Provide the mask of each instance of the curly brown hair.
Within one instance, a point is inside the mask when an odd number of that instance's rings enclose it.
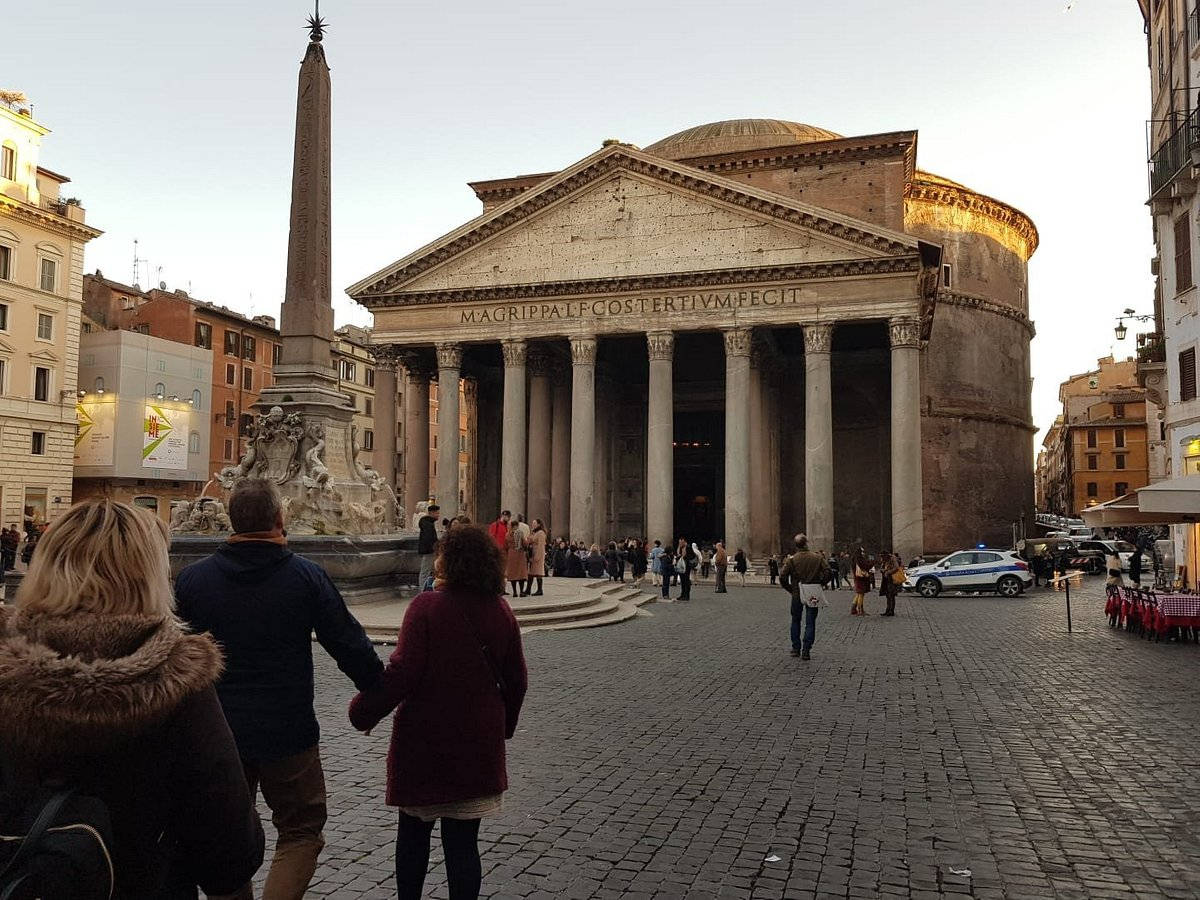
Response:
[[[459,525],[449,529],[438,544],[437,571],[446,589],[473,593],[494,597],[504,592],[504,569],[501,551],[486,529],[474,525]]]

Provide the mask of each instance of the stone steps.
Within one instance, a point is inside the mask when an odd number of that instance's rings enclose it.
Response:
[[[640,615],[650,615],[639,608],[655,600],[655,596],[631,584],[599,580],[548,578],[543,583],[544,595],[539,597],[507,597],[508,601],[523,632],[527,632],[596,627],[621,623]],[[391,602],[356,605],[350,609],[359,619],[372,640],[383,643],[394,643],[409,600],[396,600]]]

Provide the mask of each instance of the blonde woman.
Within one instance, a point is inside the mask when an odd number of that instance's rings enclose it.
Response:
[[[212,895],[237,892],[248,882],[263,860],[263,833],[252,805],[232,737],[213,688],[223,666],[220,652],[209,636],[186,634],[173,612],[165,526],[153,515],[128,505],[102,500],[80,503],[47,530],[16,597],[16,608],[0,608],[0,776],[0,832],[8,834],[24,820],[22,812],[39,809],[54,792],[42,785],[60,782],[82,798],[99,798],[112,820],[111,845],[116,898],[162,897],[186,884]],[[55,821],[66,822],[73,799]],[[43,886],[42,896],[63,895]]]

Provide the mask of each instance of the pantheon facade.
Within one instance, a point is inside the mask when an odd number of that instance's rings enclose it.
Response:
[[[659,540],[719,540],[764,557],[802,530],[823,550],[858,542],[910,556],[984,543],[1008,546],[1014,525],[1033,516],[1027,263],[1039,240],[1031,219],[1011,206],[918,168],[915,130],[849,137],[790,121],[753,119],[712,123],[681,131],[643,149],[615,141],[561,171],[472,183],[484,207],[480,216],[349,288],[350,295],[374,313],[378,396],[407,379],[404,448],[384,416],[375,436],[386,460],[404,459],[402,474],[385,462],[383,475],[397,482],[409,509],[430,494],[428,396],[436,379],[441,417],[455,418],[462,383],[475,465],[460,486],[456,443],[437,448],[436,495],[445,516],[470,496],[469,514],[486,522],[503,508],[545,520],[552,534],[596,542],[633,534]]]

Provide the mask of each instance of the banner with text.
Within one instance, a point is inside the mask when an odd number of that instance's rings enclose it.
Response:
[[[74,466],[108,466],[114,463],[115,419],[115,402],[85,400],[77,403],[78,430],[75,438],[74,455]]]
[[[145,408],[142,459],[143,468],[152,468],[186,470],[188,463],[188,451],[187,438],[189,417],[187,411],[164,408],[156,405],[147,404]]]

